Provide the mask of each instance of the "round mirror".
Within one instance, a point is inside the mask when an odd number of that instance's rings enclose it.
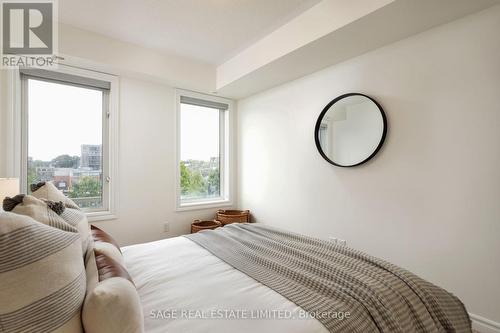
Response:
[[[381,147],[384,141],[387,129],[387,124],[384,112],[380,105],[373,99],[365,95],[357,93],[350,93],[338,97],[328,103],[321,113],[317,121],[315,129],[315,139],[316,145],[321,155],[330,163],[342,167],[350,167],[362,164],[372,158],[378,151]]]

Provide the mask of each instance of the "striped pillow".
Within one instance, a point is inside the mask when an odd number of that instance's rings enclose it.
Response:
[[[48,202],[38,199],[32,196],[20,194],[12,198],[6,197],[3,202],[3,209],[6,211],[11,211],[14,213],[28,216],[41,223],[66,231],[77,232],[77,229],[73,226],[69,224],[61,217],[58,215],[62,212],[58,209],[59,214],[53,209],[53,205]],[[61,211],[65,211],[63,206]]]
[[[60,216],[68,223],[77,228],[79,233],[81,234],[82,240],[83,253],[86,259],[89,251],[93,248],[88,221],[84,212],[80,210],[77,204],[67,197],[51,182],[42,182],[40,183],[31,185],[32,194],[35,198],[57,202],[62,202],[66,208]]]
[[[81,237],[82,247],[84,256],[86,257],[90,254],[88,253],[93,250],[93,243],[91,235],[90,226],[87,218],[85,213],[79,209],[76,209],[67,207],[61,214],[60,217],[67,223],[77,229]]]
[[[42,224],[29,217],[3,211],[0,215],[0,270],[0,320],[2,332],[82,332],[81,317],[80,313],[86,290],[86,276],[83,262],[80,237],[77,233],[65,231]]]
[[[49,182],[43,182],[36,184],[31,184],[31,190],[33,196],[39,199],[44,199],[49,200],[55,202],[62,202],[68,208],[79,209],[78,205],[70,199],[63,194],[53,183]]]
[[[4,209],[19,214],[29,216],[37,221],[62,230],[67,231],[77,232],[81,235],[82,252],[84,256],[94,247],[91,241],[90,227],[87,220],[85,213],[78,209],[68,208],[64,207],[55,209],[54,203],[47,198],[37,199],[36,197],[27,195],[19,195],[13,198],[6,198],[4,201]]]

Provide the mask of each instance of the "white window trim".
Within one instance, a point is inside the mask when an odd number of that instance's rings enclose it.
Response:
[[[59,64],[57,69],[49,69],[57,72],[91,78],[109,82],[111,87],[107,97],[108,101],[108,126],[104,127],[103,138],[103,147],[107,142],[108,152],[103,157],[107,161],[102,164],[107,166],[103,171],[103,179],[109,178],[108,194],[103,188],[103,196],[108,197],[108,207],[104,210],[86,212],[89,222],[109,220],[117,219],[119,210],[119,182],[118,163],[119,141],[119,78],[114,75],[81,68],[70,65]],[[7,152],[7,157],[13,162],[7,164],[9,174],[20,179],[21,187],[21,192],[25,193],[27,186],[27,167],[28,153],[27,149],[28,139],[27,141],[28,126],[26,110],[23,106],[22,85],[20,74],[18,70],[10,70],[8,79],[11,89],[8,93],[8,118],[11,130],[7,135],[7,141],[12,149]]]
[[[179,211],[198,210],[231,206],[235,203],[234,162],[234,105],[233,101],[225,98],[180,89],[176,89],[175,104],[175,144],[176,150],[175,169],[175,210]],[[221,190],[222,194],[220,198],[213,198],[188,202],[181,202],[180,169],[180,148],[181,144],[180,139],[180,126],[181,96],[189,97],[227,104],[229,108],[223,114],[221,118],[220,128],[222,140],[220,140],[221,180]]]

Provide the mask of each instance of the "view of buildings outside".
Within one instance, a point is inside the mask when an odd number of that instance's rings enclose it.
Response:
[[[80,156],[61,155],[56,157],[49,161],[33,160],[32,156],[28,158],[28,192],[31,184],[49,181],[53,182],[55,186],[82,208],[98,208],[102,207],[102,149],[101,145],[81,145],[81,152]]]
[[[48,81],[29,78],[28,83],[27,96],[28,106],[28,164],[27,182],[29,194],[31,184],[46,181],[52,181],[55,186],[82,208],[96,209],[103,208],[103,168],[102,164],[103,122],[103,91],[57,81]]]

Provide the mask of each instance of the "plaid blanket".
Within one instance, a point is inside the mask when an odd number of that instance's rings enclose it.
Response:
[[[377,332],[471,332],[471,323],[464,306],[459,299],[446,291],[420,278],[408,271],[382,260],[344,246],[340,246],[330,242],[257,224],[231,224],[213,231],[206,231],[185,236],[230,265],[277,292],[299,306],[317,319],[331,332],[358,332],[362,333]]]

